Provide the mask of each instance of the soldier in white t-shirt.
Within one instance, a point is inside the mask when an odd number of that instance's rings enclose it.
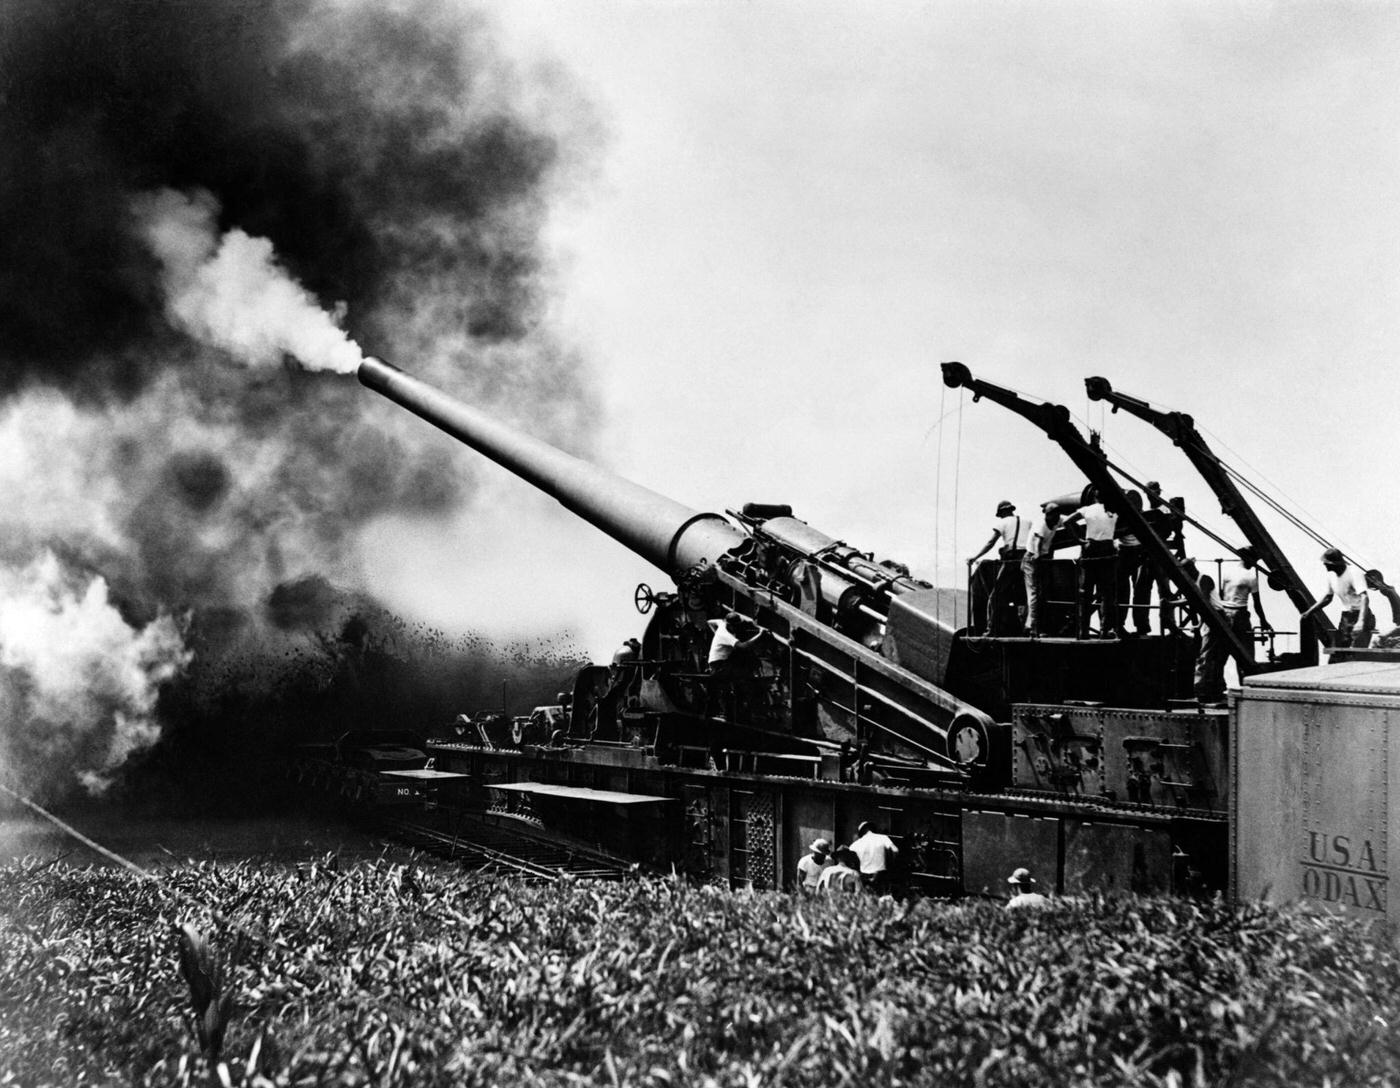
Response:
[[[1322,553],[1322,564],[1329,573],[1329,589],[1320,600],[1300,615],[1300,619],[1306,619],[1336,599],[1343,609],[1338,621],[1335,646],[1365,647],[1369,644],[1374,625],[1374,616],[1370,609],[1364,576],[1349,566],[1340,550],[1330,547]]]
[[[1222,571],[1220,593],[1222,609],[1229,624],[1248,650],[1250,658],[1254,658],[1254,635],[1249,616],[1249,608],[1251,600],[1264,634],[1272,633],[1272,628],[1264,614],[1259,593],[1257,566],[1257,552],[1249,545],[1237,550],[1240,565],[1227,567]]]
[[[988,540],[968,561],[970,567],[995,546],[999,547],[998,560],[979,565],[972,573],[970,583],[973,607],[973,632],[980,634],[1009,634],[1003,612],[1020,604],[1017,571],[1025,552],[1031,529],[1031,520],[1018,514],[1014,503],[1003,499],[996,508],[997,517]]]
[[[1384,597],[1390,605],[1392,628],[1376,636],[1372,646],[1380,648],[1393,649],[1400,645],[1400,591],[1386,581],[1381,571],[1377,569],[1370,569],[1365,572],[1365,579],[1368,590]]]
[[[1087,503],[1073,513],[1067,521],[1081,521],[1084,528],[1084,542],[1080,556],[1082,594],[1079,613],[1081,635],[1087,635],[1089,614],[1097,608],[1101,638],[1125,637],[1117,604],[1117,550],[1115,542],[1118,515],[1104,505],[1096,487],[1091,487],[1086,494]]]
[[[1043,515],[1033,524],[1025,554],[1022,560],[1022,570],[1027,604],[1025,625],[1027,634],[1036,638],[1040,633],[1039,603],[1041,583],[1045,575],[1049,561],[1053,559],[1055,534],[1061,522],[1061,511],[1052,503],[1047,503],[1042,506]]]

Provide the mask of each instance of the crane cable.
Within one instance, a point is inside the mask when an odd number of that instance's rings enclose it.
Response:
[[[1227,464],[1221,462],[1222,466],[1229,475],[1301,532],[1328,550],[1337,546],[1320,534],[1293,512],[1285,508],[1275,499],[1263,491],[1260,487]],[[1348,562],[1366,569],[1367,565],[1340,548],[1336,548]]]
[[[1240,471],[1217,455],[1213,455],[1216,462],[1226,474],[1276,512],[1282,518],[1306,536],[1326,548],[1337,547],[1330,540],[1322,535]],[[1200,532],[1233,553],[1237,552],[1238,548],[1191,515],[1181,512],[1180,516]],[[1145,491],[1145,484],[1136,478],[1121,465],[1106,458],[1106,462],[1111,469],[1126,480]],[[1365,570],[1367,565],[1349,554],[1344,549],[1336,548],[1348,562]],[[1109,445],[1104,441],[1103,446],[1106,453]],[[1087,420],[1083,420],[1085,426],[1089,425]]]
[[[1227,474],[1261,500],[1301,533],[1326,548],[1336,548],[1351,563],[1365,569],[1367,565],[1354,557],[1315,530],[1299,515],[1285,507],[1282,502],[1268,493],[1260,486],[1224,459],[1213,449],[1208,447],[1207,451]],[[1160,409],[1192,418],[1193,426],[1227,452],[1282,496],[1282,489],[1229,444],[1221,435],[1196,423],[1192,417],[1181,409],[1162,402],[1157,402]],[[1304,514],[1316,521],[1316,517],[1304,509]]]
[[[1185,511],[1175,511],[1176,514],[1203,534],[1233,553],[1237,551],[1237,547]],[[1145,484],[1115,462],[1106,458],[1105,462],[1109,468],[1136,487],[1146,490]]]
[[[939,417],[934,426],[938,431],[938,446],[935,460],[934,533],[934,576],[937,577],[938,562],[941,555],[940,531],[942,519],[941,504],[942,458],[942,422],[946,418],[945,409],[947,386],[940,382],[940,394]],[[941,592],[937,597],[936,618],[941,622],[943,618],[942,596]]]

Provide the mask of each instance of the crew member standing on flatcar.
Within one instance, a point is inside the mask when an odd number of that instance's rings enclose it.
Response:
[[[1118,603],[1117,630],[1126,630],[1128,617],[1131,612],[1134,633],[1141,635],[1148,631],[1150,585],[1142,581],[1139,577],[1146,564],[1142,542],[1129,522],[1120,518],[1115,530],[1116,560],[1115,590]],[[1143,509],[1143,497],[1137,490],[1127,490],[1124,495],[1129,504],[1141,513]]]
[[[1086,495],[1088,501],[1071,515],[1067,522],[1083,521],[1084,539],[1080,560],[1081,596],[1079,611],[1079,631],[1081,637],[1088,637],[1089,614],[1097,609],[1099,620],[1099,637],[1104,638],[1125,637],[1118,614],[1116,581],[1117,553],[1115,539],[1118,515],[1106,508],[1096,487],[1090,487]]]
[[[1377,648],[1393,649],[1400,645],[1400,591],[1386,582],[1383,573],[1377,569],[1370,569],[1365,572],[1365,580],[1369,591],[1378,593],[1390,603],[1392,627],[1382,634],[1377,635],[1372,644]]]
[[[1350,568],[1340,550],[1330,547],[1322,553],[1322,564],[1329,574],[1329,589],[1323,597],[1300,615],[1300,619],[1306,619],[1329,604],[1336,597],[1343,610],[1338,620],[1335,646],[1340,647],[1365,647],[1369,643],[1374,624],[1374,617],[1370,609],[1363,575]]]
[[[1258,556],[1256,551],[1250,546],[1243,546],[1238,551],[1239,565],[1228,567],[1222,573],[1220,596],[1224,613],[1231,627],[1248,649],[1250,658],[1254,659],[1254,635],[1249,616],[1249,607],[1251,600],[1261,628],[1267,634],[1272,633],[1272,628],[1265,617],[1259,592],[1258,576],[1256,568]]]
[[[1142,601],[1150,607],[1152,588],[1155,584],[1160,612],[1158,625],[1162,634],[1179,630],[1173,605],[1169,603],[1175,595],[1168,576],[1158,564],[1147,561],[1139,567],[1133,588],[1135,622],[1139,635],[1149,633],[1145,614],[1137,612],[1136,603]],[[1186,559],[1184,539],[1184,518],[1177,505],[1181,500],[1169,502],[1162,497],[1161,483],[1149,480],[1144,486],[1146,507],[1143,513],[1144,520],[1179,562]]]
[[[1034,639],[1041,634],[1039,602],[1044,588],[1043,581],[1049,569],[1048,565],[1054,554],[1054,538],[1061,519],[1061,512],[1054,503],[1045,503],[1042,508],[1042,517],[1033,524],[1025,554],[1022,560],[1022,570],[1027,604],[1026,613],[1026,634]]]
[[[1194,677],[1194,690],[1198,702],[1206,706],[1224,706],[1225,692],[1224,667],[1229,655],[1229,648],[1223,636],[1216,632],[1204,616],[1198,618],[1199,645]],[[1208,606],[1224,616],[1220,598],[1216,591],[1214,579],[1209,574],[1200,574],[1198,583],[1208,602]]]
[[[1003,615],[1006,611],[1019,606],[1017,570],[1025,553],[1031,529],[1031,521],[1017,514],[1015,504],[1003,499],[996,508],[997,519],[987,542],[968,562],[970,568],[999,542],[999,561],[986,563],[976,567],[970,588],[973,602],[973,632],[979,634],[1008,634],[1008,622]]]

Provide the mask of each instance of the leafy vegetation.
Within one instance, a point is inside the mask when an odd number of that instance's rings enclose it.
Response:
[[[1391,1083],[1400,1063],[1400,958],[1382,936],[1346,921],[1249,905],[1129,899],[1064,902],[1045,912],[1010,913],[988,903],[815,902],[780,894],[730,894],[671,880],[542,886],[381,861],[341,868],[329,859],[310,866],[198,865],[169,870],[159,886],[120,872],[29,863],[0,872],[0,1084],[484,1085],[517,1084],[1343,1085]],[[223,1003],[221,1056],[197,1013]]]

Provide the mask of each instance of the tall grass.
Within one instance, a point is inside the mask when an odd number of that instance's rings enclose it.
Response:
[[[1247,906],[1160,900],[1088,900],[1018,916],[981,903],[810,902],[780,894],[729,894],[666,880],[540,887],[379,862],[340,869],[200,865],[168,872],[168,885],[217,909],[222,920],[174,909],[158,890],[114,872],[27,865],[0,871],[0,1084],[195,1084],[221,1063],[228,1083],[250,1085],[636,1084],[1283,1085],[1392,1083],[1400,1069],[1400,958],[1377,935],[1345,921]],[[209,963],[223,962],[229,1003],[221,1051],[213,1056],[189,1028],[189,993],[179,969],[180,924],[207,934]],[[245,935],[242,953],[233,957],[234,926]]]

